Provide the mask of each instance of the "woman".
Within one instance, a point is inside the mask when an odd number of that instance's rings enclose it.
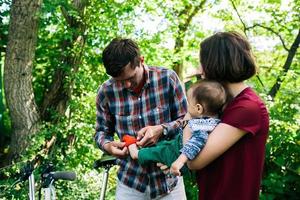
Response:
[[[260,183],[263,169],[265,150],[265,146],[269,128],[269,119],[268,112],[264,104],[251,88],[243,82],[256,74],[256,65],[252,54],[250,45],[246,39],[241,35],[235,32],[220,32],[204,40],[200,46],[200,59],[201,65],[200,70],[202,78],[219,81],[223,84],[230,96],[230,100],[225,107],[221,118],[221,122],[210,134],[206,144],[202,151],[195,159],[188,162],[189,169],[197,170],[197,181],[199,189],[199,200],[205,199],[210,200],[253,200],[259,198]]]

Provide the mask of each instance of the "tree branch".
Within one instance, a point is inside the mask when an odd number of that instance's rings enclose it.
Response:
[[[294,41],[289,51],[288,50],[288,55],[284,65],[283,68],[283,72],[277,78],[274,85],[272,87],[268,94],[269,95],[274,99],[274,98],[279,90],[282,83],[283,82],[286,75],[291,66],[293,59],[296,53],[300,43],[300,28],[297,35],[297,36]]]
[[[243,26],[244,31],[245,35],[247,31],[248,30],[252,29],[256,27],[260,27],[265,29],[273,33],[277,36],[278,36],[282,44],[284,49],[287,51],[289,51],[289,50],[286,45],[282,37],[279,33],[275,31],[271,28],[260,24],[255,24],[252,26],[248,26],[246,25],[238,11],[238,10],[233,0],[230,0],[235,11],[238,16],[239,19]]]
[[[246,34],[247,27],[242,18],[238,11],[238,10],[233,0],[230,0],[231,3],[235,11],[238,16],[238,17],[241,22],[243,26],[244,32]]]
[[[277,36],[278,36],[282,44],[284,49],[287,51],[289,51],[289,50],[286,45],[281,35],[277,32],[272,29],[272,28],[264,26],[265,25],[257,24],[253,24],[255,25],[246,28],[246,30],[248,30],[252,29],[256,27],[260,27],[265,29],[273,33]]]
[[[286,75],[290,68],[294,57],[296,53],[299,46],[300,40],[300,28],[298,34],[289,50],[289,48],[287,47],[282,36],[281,36],[279,32],[277,32],[271,28],[263,25],[261,24],[255,24],[251,26],[247,27],[238,11],[236,6],[235,5],[233,0],[230,0],[232,4],[234,9],[238,16],[240,20],[243,25],[245,34],[248,30],[253,29],[256,27],[260,27],[276,35],[280,40],[284,49],[288,52],[288,55],[285,62],[283,67],[283,71],[277,78],[274,85],[272,87],[268,94],[268,96],[269,94],[273,100],[279,90],[282,83],[283,82]]]

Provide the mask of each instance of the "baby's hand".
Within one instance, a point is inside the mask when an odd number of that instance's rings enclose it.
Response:
[[[181,169],[183,165],[181,162],[176,161],[174,162],[173,162],[170,169],[170,173],[176,176],[181,176],[180,168]]]

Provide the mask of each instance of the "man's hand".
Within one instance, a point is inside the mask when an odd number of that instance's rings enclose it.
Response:
[[[112,142],[107,143],[103,146],[104,150],[108,152],[110,154],[116,157],[124,157],[128,155],[128,149],[129,148],[125,147],[125,142],[112,141]]]
[[[160,125],[156,125],[154,126],[147,126],[143,128],[139,131],[137,133],[137,138],[138,142],[136,144],[139,146],[149,146],[155,144],[157,144],[156,143],[162,134],[163,130],[163,127]]]

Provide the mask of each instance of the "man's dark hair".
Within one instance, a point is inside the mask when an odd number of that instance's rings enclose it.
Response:
[[[251,47],[249,43],[245,37],[236,32],[219,32],[204,40],[200,45],[200,61],[206,78],[223,82],[237,83],[245,80],[251,77],[256,74],[256,63],[251,51]]]
[[[138,45],[132,40],[130,39],[114,38],[104,50],[102,56],[103,63],[106,70],[106,73],[112,76],[112,77],[116,77],[120,76],[123,71],[125,66],[130,63],[132,68],[135,68],[138,64],[140,60],[140,51]]]
[[[227,101],[227,97],[225,89],[222,85],[222,84],[216,81],[208,80],[204,79],[192,85],[190,89],[188,90],[191,90],[191,94],[194,99],[196,103],[199,103],[203,106],[203,110],[204,108],[203,114],[210,115],[220,114],[223,108]]]

